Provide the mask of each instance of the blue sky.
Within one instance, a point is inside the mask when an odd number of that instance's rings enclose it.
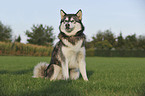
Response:
[[[54,28],[54,32],[56,36],[58,35],[59,31],[58,26],[59,28],[60,20],[60,9],[62,9],[67,13],[75,13],[80,9],[82,9],[83,13],[83,21],[85,28],[85,32],[83,32],[87,35],[87,39],[91,39],[92,36],[96,34],[98,30],[102,30],[103,31],[107,29],[109,29],[117,36],[119,35],[120,31],[123,33],[123,36],[131,35],[135,33],[137,36],[141,35],[145,35],[145,0],[71,0],[20,0],[0,0],[0,20],[3,24],[8,25],[13,29],[13,36],[16,36],[21,35],[22,41],[23,43],[27,43],[26,42],[27,37],[24,32],[27,30],[30,30],[33,24],[42,24],[55,27]]]

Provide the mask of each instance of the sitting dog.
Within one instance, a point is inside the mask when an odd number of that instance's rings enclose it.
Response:
[[[69,78],[73,80],[75,80],[79,78],[80,73],[85,81],[89,81],[88,80],[86,72],[85,52],[85,40],[86,38],[83,32],[84,31],[84,27],[82,23],[82,11],[80,10],[75,14],[67,14],[62,10],[60,11],[61,15],[61,20],[59,28],[60,30],[59,36],[59,41],[55,46],[52,53],[50,64],[48,64],[44,62],[38,64],[34,69],[34,76],[32,76],[36,78],[39,77],[43,78],[44,77],[48,78],[51,80],[68,80]]]

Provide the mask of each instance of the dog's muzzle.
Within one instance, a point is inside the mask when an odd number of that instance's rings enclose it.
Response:
[[[73,27],[68,23],[66,24],[65,25],[65,30],[68,32],[70,32],[75,28]]]
[[[70,29],[70,24],[66,24],[65,26],[67,30]]]

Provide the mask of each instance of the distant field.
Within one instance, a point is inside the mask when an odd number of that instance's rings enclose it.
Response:
[[[87,66],[87,72],[89,80],[88,82],[83,81],[82,77],[75,81],[70,80],[66,81],[56,81],[50,82],[49,80],[41,79],[35,79],[31,77],[32,75],[33,68],[38,62],[43,61],[48,62],[50,61],[50,57],[34,57],[12,56],[0,56],[0,96],[145,96],[145,58],[120,58],[116,57],[112,58],[98,57],[88,57],[86,58]]]

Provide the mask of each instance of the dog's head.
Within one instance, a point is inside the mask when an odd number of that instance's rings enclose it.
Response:
[[[61,32],[68,36],[73,36],[77,34],[79,32],[83,32],[84,28],[82,22],[81,23],[82,17],[82,11],[80,10],[75,14],[66,14],[62,9],[60,13],[61,13],[60,31],[61,31]]]

